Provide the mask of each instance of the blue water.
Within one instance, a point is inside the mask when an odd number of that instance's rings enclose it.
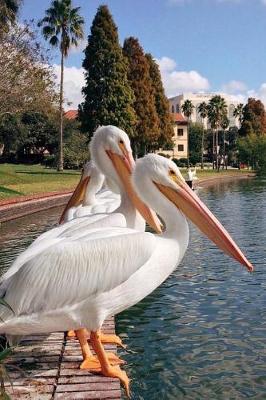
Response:
[[[181,264],[162,286],[136,306],[120,314],[116,319],[117,330],[132,353],[121,352],[121,356],[128,362],[126,369],[132,380],[132,399],[163,399],[224,400],[235,399],[266,399],[266,249],[266,180],[246,180],[234,184],[217,186],[213,188],[199,191],[199,195],[225,226],[255,266],[255,272],[251,274],[217,249],[215,245],[206,238],[195,228],[191,226],[189,247]]]
[[[210,400],[266,399],[266,260],[266,181],[257,179],[241,181],[228,185],[221,184],[210,189],[203,189],[198,192],[200,196],[226,227],[254,265],[255,272],[250,274],[242,267],[221,252],[195,228],[191,226],[189,247],[181,264],[162,286],[136,306],[120,314],[116,319],[117,330],[132,353],[121,351],[121,356],[129,363],[124,367],[131,379],[132,399],[157,400],[177,399]],[[14,258],[41,233],[56,224],[61,209],[53,209],[2,224],[0,228],[0,266],[2,271],[6,270]]]

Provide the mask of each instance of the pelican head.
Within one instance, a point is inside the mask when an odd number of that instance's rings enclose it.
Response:
[[[161,224],[155,213],[140,200],[132,186],[131,177],[135,164],[129,139],[126,133],[122,130],[112,125],[99,127],[94,134],[90,144],[90,149],[92,157],[98,169],[105,175],[109,182],[112,182],[121,189],[120,192],[125,191],[133,204],[150,226],[157,232],[161,232]]]
[[[95,200],[95,194],[100,190],[102,186],[104,181],[104,175],[100,172],[92,161],[88,161],[90,162],[85,163],[83,168],[81,177],[79,182],[77,186],[67,204],[60,218],[59,223],[65,222],[63,221],[67,213],[70,208],[75,207],[83,203],[84,206],[93,204]]]
[[[165,202],[166,198],[169,206],[169,201],[188,218],[211,240],[223,251],[246,267],[249,271],[253,271],[253,266],[244,255],[226,230],[213,214],[186,183],[177,166],[171,161],[163,157],[154,154],[150,154],[137,161],[133,179],[136,190],[143,199],[157,211],[156,202]],[[145,185],[145,191],[142,190]]]

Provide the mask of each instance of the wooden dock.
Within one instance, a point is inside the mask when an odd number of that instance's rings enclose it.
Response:
[[[25,338],[7,361],[7,370],[13,385],[13,388],[10,383],[6,383],[6,390],[12,399],[57,400],[71,400],[82,399],[95,400],[103,399],[117,400],[121,399],[121,394],[120,383],[118,379],[104,377],[100,375],[93,374],[85,370],[80,370],[79,365],[82,360],[79,344],[76,338],[68,338],[65,333],[53,333],[49,335],[33,335]],[[114,319],[110,319],[105,322],[103,329],[104,333],[114,333]],[[115,352],[117,347],[112,345],[106,345],[105,349]]]

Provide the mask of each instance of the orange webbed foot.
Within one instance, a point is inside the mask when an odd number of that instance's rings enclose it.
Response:
[[[119,336],[118,336],[114,334],[105,334],[101,332],[100,335],[100,341],[104,344],[106,343],[111,344],[115,344],[121,347],[126,348],[126,347],[122,342],[122,341]]]
[[[95,372],[100,372],[101,370],[101,366],[99,361],[96,356],[92,356],[85,358],[82,363],[81,363],[79,368],[89,370]]]

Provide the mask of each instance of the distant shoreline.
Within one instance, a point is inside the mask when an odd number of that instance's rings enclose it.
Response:
[[[256,174],[252,172],[246,172],[248,173],[236,174],[232,174],[227,176],[223,175],[219,176],[219,172],[214,178],[213,176],[201,178],[198,179],[195,184],[196,188],[198,186],[206,188],[206,187],[219,183],[225,183],[238,180],[244,179],[248,179],[256,177]]]
[[[0,202],[0,223],[12,220],[44,210],[65,205],[69,198],[72,192],[70,191],[65,191],[63,192],[51,192],[42,194],[38,194],[30,196],[26,196],[23,198],[15,198],[3,201]],[[195,182],[195,187],[199,186],[205,188],[220,183],[225,183],[242,179],[248,179],[253,178],[257,175],[251,172],[238,174],[240,172],[226,176],[224,174],[207,177],[200,178]]]

